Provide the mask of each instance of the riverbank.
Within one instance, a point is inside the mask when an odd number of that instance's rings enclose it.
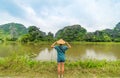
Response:
[[[75,42],[69,42],[72,44],[120,44],[120,42],[88,42],[82,41],[78,42],[79,41]]]
[[[19,56],[15,55],[13,56],[4,58],[0,58],[0,77],[5,78],[5,77],[16,78],[22,78],[20,77],[25,78],[57,78],[57,64],[56,62],[46,61],[37,61],[33,59],[29,58],[30,57],[26,55],[22,56]],[[93,60],[81,60],[73,62],[69,61],[66,61],[65,66],[65,73],[64,77],[67,78],[102,78],[100,77],[104,78],[108,77],[112,78],[117,77],[119,78],[120,76],[120,60],[114,61],[99,60],[95,60],[95,59]]]
[[[73,41],[68,43],[75,44],[107,44],[105,43],[110,44],[120,44],[120,42],[112,42],[114,41],[108,42],[93,42],[81,41]],[[6,41],[2,43],[15,43],[28,44],[51,44],[55,42],[56,41],[42,41],[30,42],[26,42],[26,43],[18,41]]]

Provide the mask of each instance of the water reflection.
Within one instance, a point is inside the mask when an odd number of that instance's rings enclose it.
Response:
[[[105,59],[106,60],[115,60],[118,58],[116,57],[115,56],[112,52],[105,52],[107,53],[103,52],[99,52],[101,51],[97,52],[95,50],[91,49],[86,49],[86,50],[83,54],[83,51],[81,54],[80,50],[78,53],[77,51],[77,55],[72,55],[73,52],[75,54],[73,51],[72,54],[70,49],[66,54],[67,58],[67,60],[73,61],[78,60],[92,59],[103,60]],[[56,61],[57,55],[57,53],[55,49],[48,50],[48,48],[43,49],[45,50],[40,51],[40,52],[37,57],[35,57],[36,60],[51,61]]]
[[[120,59],[120,48],[119,50],[120,44],[114,43],[116,44],[72,44],[72,48],[67,50],[66,55],[67,60],[73,61],[81,59],[96,59],[100,60],[104,59],[109,60],[115,60]],[[42,45],[43,44],[21,44],[11,43],[8,43],[4,44],[0,44],[0,57],[8,57],[14,54],[22,55],[27,54],[29,55],[34,54],[38,56],[36,57],[35,58],[35,59],[40,60],[52,61],[56,61],[57,55],[57,53],[55,49],[50,48],[50,45],[46,44]]]
[[[104,60],[102,59],[109,60],[116,60],[117,59],[112,52],[106,53],[106,54],[102,52],[98,53],[96,52],[92,49],[87,49],[84,55],[83,54],[81,59],[93,59]]]
[[[48,48],[43,49],[45,50],[40,51],[40,52],[37,57],[34,58],[37,60],[50,61],[55,61],[57,57],[57,54],[55,50],[56,49],[48,50]]]

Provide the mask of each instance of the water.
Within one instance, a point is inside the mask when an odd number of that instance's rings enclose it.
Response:
[[[93,44],[89,43],[91,44],[74,44],[70,45],[73,47],[71,48],[68,50],[67,50],[66,54],[67,60],[73,61],[76,60],[92,59],[96,59],[100,60],[104,59],[109,60],[115,60],[120,59],[120,44],[110,44],[108,43],[104,44],[106,43],[102,44]],[[40,45],[36,44],[26,44],[10,43],[3,43],[5,44],[0,44],[0,57],[8,57],[12,55],[13,54],[23,55],[26,54],[30,55],[32,54],[37,56],[32,57],[37,60],[50,61],[55,61],[57,57],[57,53],[55,49],[49,47],[51,46],[46,44],[46,45],[41,44],[43,45],[38,44]]]

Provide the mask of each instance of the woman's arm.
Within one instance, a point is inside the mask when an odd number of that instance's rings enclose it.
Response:
[[[51,48],[55,48],[54,47],[56,43],[55,41],[51,46]]]
[[[71,48],[71,46],[67,41],[66,43],[69,48]]]

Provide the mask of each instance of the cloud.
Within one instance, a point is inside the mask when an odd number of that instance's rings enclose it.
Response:
[[[12,16],[8,13],[6,12],[2,12],[1,14],[0,12],[0,16],[2,16],[0,19],[0,25],[3,24],[13,22],[24,24],[27,28],[29,24],[29,22],[23,19]]]
[[[19,22],[25,25],[26,26],[34,25],[39,27],[41,31],[47,32],[51,31],[51,32],[55,33],[60,29],[66,26],[75,24],[79,24],[83,27],[87,29],[89,31],[93,31],[108,28],[113,28],[119,21],[120,23],[120,7],[120,1],[118,0],[90,0],[92,1],[86,0],[23,0],[25,1],[17,0],[13,0],[6,2],[2,0],[2,3],[0,3],[1,4],[4,3],[6,8],[0,8],[0,11],[2,11],[2,13],[0,13],[1,18],[0,19],[1,23],[5,22],[6,23],[11,21],[14,22]],[[17,8],[12,8],[15,7]]]
[[[0,11],[1,13],[6,12],[10,14],[11,16],[18,17],[22,17],[21,13],[23,12],[21,8],[18,7],[16,3],[12,0],[7,1],[5,0],[1,0],[0,3]]]

